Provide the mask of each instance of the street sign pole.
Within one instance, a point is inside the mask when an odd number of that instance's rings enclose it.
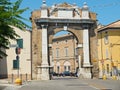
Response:
[[[17,72],[17,76],[19,79],[19,56],[18,53],[16,57],[17,63],[17,70],[18,68]]]
[[[17,70],[18,68],[17,75],[18,79],[19,77],[19,65],[20,67],[19,62],[20,58],[19,60],[20,56],[19,58],[20,50],[20,48],[18,47],[16,47],[15,50],[17,63]]]

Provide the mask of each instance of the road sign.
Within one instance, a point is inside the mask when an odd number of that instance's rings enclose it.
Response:
[[[17,47],[16,46],[15,52],[16,54],[20,54],[21,49]]]

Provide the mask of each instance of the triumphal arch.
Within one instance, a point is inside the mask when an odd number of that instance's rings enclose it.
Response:
[[[91,78],[92,76],[91,69],[93,65],[91,63],[91,55],[90,51],[91,49],[90,42],[90,38],[96,26],[96,14],[92,12],[90,12],[88,7],[86,3],[85,2],[82,8],[79,7],[75,4],[72,5],[67,3],[57,4],[52,5],[54,6],[48,7],[45,0],[43,0],[43,2],[40,9],[38,10],[34,10],[31,15],[32,27],[32,77],[33,79],[48,80],[50,79],[50,73],[52,66],[51,67],[52,55],[52,40],[54,35],[58,32],[62,30],[66,30],[72,33],[77,39],[78,58],[79,62],[79,68],[78,75],[83,77],[84,78]]]

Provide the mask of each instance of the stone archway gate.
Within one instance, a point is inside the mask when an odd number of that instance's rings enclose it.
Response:
[[[48,8],[46,4],[45,0],[43,0],[43,3],[40,10],[36,10],[32,12],[31,20],[32,22],[32,29],[33,27],[32,34],[32,78],[34,79],[49,80],[50,78],[49,72],[51,67],[51,62],[50,62],[52,58],[52,48],[51,50],[52,44],[52,40],[55,33],[62,30],[67,30],[71,32],[76,36],[78,43],[78,48],[77,46],[79,53],[78,51],[79,67],[79,71],[81,71],[77,74],[80,75],[84,76],[84,78],[91,78],[91,67],[92,67],[90,59],[90,39],[91,33],[94,33],[94,29],[96,25],[96,14],[91,12],[89,12],[89,9],[86,3],[83,5],[82,9],[78,8],[78,6],[65,3],[56,5],[51,6],[53,7]]]

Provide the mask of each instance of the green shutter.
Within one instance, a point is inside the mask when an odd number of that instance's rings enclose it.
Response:
[[[17,43],[19,48],[23,48],[23,39],[17,39]]]
[[[13,60],[13,69],[19,69],[19,60]]]

